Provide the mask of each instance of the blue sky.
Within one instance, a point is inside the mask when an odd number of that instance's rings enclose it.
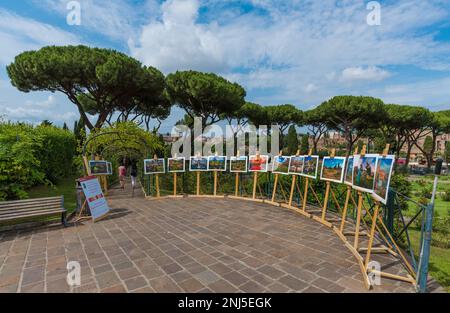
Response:
[[[178,70],[192,69],[217,73],[244,86],[248,93],[247,100],[265,105],[291,103],[302,109],[309,109],[335,95],[346,94],[376,96],[388,103],[419,105],[435,110],[450,109],[450,0],[430,1],[380,1],[381,26],[369,26],[366,20],[371,11],[366,8],[368,1],[356,0],[326,0],[322,1],[304,0],[169,0],[165,1],[149,0],[81,0],[81,26],[69,26],[66,21],[68,0],[26,0],[20,1],[0,0],[0,114],[8,119],[35,122],[48,118],[61,125],[64,121],[71,125],[78,116],[76,109],[63,95],[43,92],[21,93],[12,87],[4,69],[18,53],[48,45],[82,44],[117,49],[161,70],[166,74]],[[169,119],[163,124],[162,131],[168,131],[181,114],[180,109],[174,109]]]

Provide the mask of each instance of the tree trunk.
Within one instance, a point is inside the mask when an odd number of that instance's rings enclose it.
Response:
[[[406,145],[408,145],[406,158],[405,163],[405,167],[408,167],[409,165],[410,160],[410,156],[413,145],[413,144],[408,142],[408,144]]]

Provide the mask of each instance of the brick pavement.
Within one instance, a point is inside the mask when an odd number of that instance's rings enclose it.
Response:
[[[94,224],[90,220],[64,229],[58,225],[0,233],[0,292],[366,292],[359,268],[353,256],[334,233],[329,228],[286,209],[241,200],[200,198],[167,199],[156,201],[150,201],[138,196],[131,199],[113,195],[109,200],[113,211],[109,218]],[[382,278],[382,285],[374,288],[373,292],[414,292],[411,284]],[[81,286],[73,288],[68,286],[65,280],[67,274],[66,265],[68,261],[78,261],[81,265]],[[388,264],[393,272],[405,271],[390,255],[384,255],[384,264]]]

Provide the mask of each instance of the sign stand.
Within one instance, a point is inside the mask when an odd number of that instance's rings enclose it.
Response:
[[[275,201],[278,184],[279,178],[279,174],[277,173],[275,173],[275,177],[274,182],[272,194],[271,201],[266,201],[267,203],[275,205],[280,205],[280,203],[276,202]],[[278,156],[282,156],[282,151],[280,151],[278,155]],[[279,187],[282,188],[282,186]]]
[[[340,228],[340,232],[343,233],[345,225],[347,212],[350,199],[352,196],[351,191],[352,193],[352,187],[349,185],[347,185],[347,187],[346,198],[342,215],[341,223]],[[358,153],[358,147],[356,147],[354,151],[353,155],[357,155]],[[350,170],[353,172],[353,169]]]
[[[200,173],[201,172],[197,171],[196,176],[196,183],[197,181],[196,190],[196,196],[200,196]]]

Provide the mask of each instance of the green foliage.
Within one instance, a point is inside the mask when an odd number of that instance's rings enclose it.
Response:
[[[282,135],[289,125],[293,124],[301,125],[303,118],[303,112],[297,109],[294,105],[290,104],[284,104],[282,105],[266,106],[264,108],[267,113],[267,119],[268,117],[267,123],[271,125],[279,125]]]
[[[26,124],[0,123],[0,200],[7,200],[22,199],[27,197],[27,189],[35,185],[53,181],[58,177],[66,177],[71,174],[75,143],[75,138],[70,132],[53,126],[40,126],[34,127]]]
[[[202,118],[203,127],[214,123],[220,120],[221,116],[231,114],[237,111],[244,105],[246,93],[244,89],[237,83],[232,83],[221,77],[212,73],[205,73],[194,71],[178,71],[175,73],[169,74],[167,78],[167,88],[172,104],[176,104],[186,111],[192,118],[198,116]]]
[[[309,153],[310,148],[309,147],[309,134],[308,134],[301,136],[300,149],[300,153],[305,155]]]
[[[442,191],[441,197],[443,201],[450,202],[450,189],[447,190],[446,189],[443,193]]]
[[[143,66],[140,62],[122,53],[108,49],[93,48],[81,46],[48,46],[36,51],[27,51],[16,56],[15,61],[7,67],[7,71],[13,85],[22,92],[41,91],[62,92],[76,105],[86,125],[90,129],[101,127],[110,113],[116,109],[128,109],[140,104],[145,103],[147,107],[158,101],[165,88],[164,75],[155,68]],[[94,126],[88,119],[86,113],[93,114],[98,114],[98,118]]]
[[[255,103],[247,102],[246,102],[239,111],[241,118],[245,118],[251,123],[255,126],[258,127],[267,123],[268,118],[267,113],[267,111],[260,105]]]
[[[399,173],[396,171],[392,177],[390,187],[394,189],[397,192],[404,196],[409,197],[411,196],[412,189],[412,185],[411,184],[408,180],[406,175]],[[402,211],[407,211],[408,209],[408,202],[405,198],[400,196],[399,198],[398,196],[399,201],[399,205]]]
[[[427,153],[431,153],[434,145],[433,140],[431,136],[427,136],[425,139],[423,146],[423,150]]]
[[[93,131],[88,138],[89,142],[86,148],[86,155],[96,154],[110,160],[119,159],[126,157],[133,159],[138,159],[144,157],[152,158],[154,154],[160,155],[164,155],[164,146],[161,139],[157,136],[144,130],[131,121],[115,123],[110,127],[106,127]]]
[[[321,114],[329,128],[336,130],[342,133],[346,139],[347,143],[347,152],[350,153],[354,142],[364,134],[366,130],[380,127],[386,116],[386,113],[383,102],[379,99],[370,97],[356,96],[336,96],[320,105],[320,106],[316,108]]]
[[[434,246],[444,248],[450,248],[450,218],[449,216],[446,216],[442,217],[435,217],[433,224],[432,242],[430,243]]]
[[[285,139],[285,153],[288,155],[293,155],[297,152],[299,144],[298,139],[297,132],[294,125],[291,125],[289,128],[288,133]]]
[[[54,183],[60,178],[68,177],[72,175],[73,173],[72,161],[76,152],[76,140],[74,136],[70,131],[51,126],[39,126],[34,129],[34,133],[40,138],[44,148],[37,151],[37,157],[41,163],[41,168],[45,174],[47,179]]]

